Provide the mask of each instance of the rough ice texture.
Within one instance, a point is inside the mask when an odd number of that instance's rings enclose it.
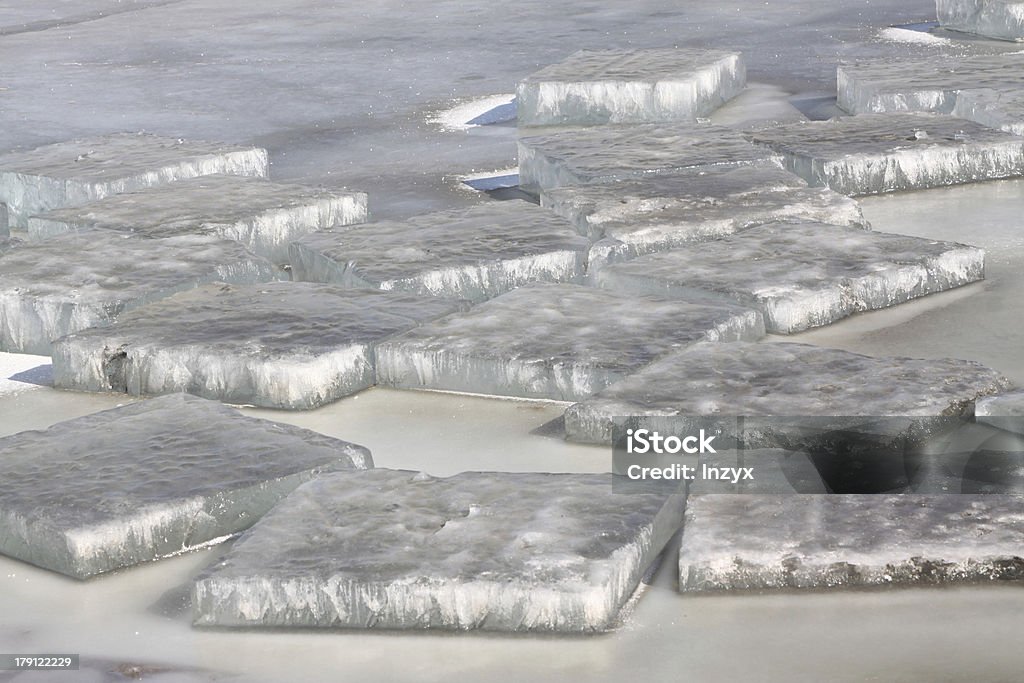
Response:
[[[291,245],[292,277],[297,280],[328,282],[350,287],[370,287],[386,290],[398,290],[477,301],[485,300],[530,282],[580,281],[584,277],[589,242],[578,235],[567,220],[524,201],[494,201],[479,206],[418,216],[402,221],[382,221],[342,231],[328,231],[309,234]]]
[[[51,340],[91,327],[109,324],[122,312],[216,280],[234,283],[255,283],[275,279],[279,275],[271,263],[253,254],[238,243],[195,236],[148,240],[107,231],[96,231],[87,235],[65,235],[39,243],[22,245],[0,256],[0,350],[49,355]]]
[[[93,228],[111,229],[156,238],[195,234],[209,235],[241,242],[254,251],[279,263],[288,262],[288,244],[306,233],[365,221],[367,216],[367,196],[359,192],[339,192],[271,182],[261,178],[225,175],[210,175],[109,197],[76,207],[53,210],[28,219],[29,236],[37,239]]]
[[[986,397],[977,401],[975,413],[978,422],[1014,432],[1024,434],[1024,390],[1017,390],[994,396]]]
[[[126,133],[53,144],[22,152],[9,153],[0,157],[0,201],[8,205],[12,224],[26,229],[29,216],[53,209],[81,204],[115,194],[133,191],[177,180],[212,174],[226,174],[265,177],[268,171],[268,156],[264,149],[195,141],[170,139],[147,134]]]
[[[943,28],[977,34],[998,39],[1014,41],[1024,41],[1024,2],[1017,0],[936,0],[938,21]]]
[[[614,626],[618,611],[638,586],[644,572],[678,528],[682,519],[683,495],[613,493],[610,475],[469,472],[442,479],[412,472],[379,470],[326,475],[298,489],[233,546],[226,558],[201,574],[193,585],[193,614],[196,625],[241,626],[583,632],[604,631]]]
[[[905,190],[913,190],[1024,175],[1024,139],[962,119],[928,114],[889,114],[848,117],[826,121],[805,122],[755,130],[750,135],[753,140],[782,154],[787,168],[814,186],[826,186],[845,195],[863,195]]]
[[[638,425],[672,416],[891,416],[924,417],[970,414],[975,399],[1007,389],[1010,382],[996,372],[974,362],[954,359],[922,360],[893,357],[874,358],[837,350],[792,343],[736,343],[728,344],[702,343],[664,357],[585,401],[570,407],[565,416],[566,434],[571,440],[592,443],[610,443],[613,417],[636,417]]]
[[[652,49],[648,50],[622,50],[578,51],[560,63],[544,68],[520,82],[517,92],[517,115],[519,125],[573,125],[656,122],[690,120],[707,115],[738,94],[746,84],[746,69],[740,53],[712,50],[690,49]]]
[[[44,431],[26,431],[0,440],[0,553],[80,579],[181,552],[246,529],[297,486],[322,472],[373,467],[372,459],[365,448],[288,425],[245,417],[218,403],[180,394],[149,400],[57,424]]]
[[[481,304],[466,313],[453,315],[415,329],[376,346],[377,371],[379,384],[411,389],[431,389],[559,400],[581,400],[664,354],[699,340],[729,341],[759,339],[765,332],[758,312],[723,302],[709,305],[623,295],[575,285],[540,285],[522,288]]]
[[[312,283],[279,282],[252,286],[208,285],[123,314],[113,326],[86,330],[54,341],[52,350],[54,387],[89,391],[118,391],[138,395],[184,392],[232,403],[289,409],[311,409],[375,384],[373,348],[378,341],[461,308],[457,303],[403,293],[348,289]]]
[[[835,322],[854,313],[893,306],[915,298],[961,286],[984,278],[984,250],[966,245],[815,223],[773,223],[754,227],[734,235],[704,244],[646,256],[600,268],[594,277],[601,287],[632,294],[654,294],[672,297],[730,300],[762,311],[768,332],[788,334]]]
[[[644,124],[629,126],[605,126],[569,129],[518,139],[518,153],[520,185],[531,191],[542,191],[564,186],[607,181],[722,165],[743,166],[766,160],[781,160],[777,154],[751,144],[739,132],[721,126],[680,123],[676,124]]]
[[[916,495],[708,495],[689,498],[679,556],[680,591],[691,592],[886,586],[1020,580],[1024,576],[1024,498],[1016,496]]]
[[[958,93],[952,115],[1017,135],[1024,135],[1024,90],[1009,92],[1002,92],[990,89],[980,89],[976,90],[964,90]]]
[[[702,463],[719,468],[727,467],[738,468],[746,467],[751,469],[753,479],[718,479],[699,476],[688,484],[688,494],[804,494],[827,493],[828,489],[817,470],[811,457],[806,452],[792,451],[776,448],[752,448],[754,449],[720,451],[714,455],[701,456]]]
[[[5,203],[0,203],[0,238],[8,237],[10,233],[9,228],[9,212]]]

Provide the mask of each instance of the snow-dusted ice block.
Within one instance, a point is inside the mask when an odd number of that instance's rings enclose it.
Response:
[[[985,126],[1002,130],[1012,134],[1024,136],[1024,88],[1015,91],[1003,92],[990,89],[964,90],[958,94],[953,111],[954,116],[970,120]]]
[[[287,263],[289,242],[312,231],[364,222],[367,217],[367,196],[360,192],[339,192],[271,182],[262,178],[221,174],[200,177],[108,197],[72,208],[63,208],[30,217],[28,221],[29,235],[36,239],[94,228],[110,229],[155,238],[194,234],[201,234],[239,241],[257,253],[280,263]]]
[[[613,493],[610,475],[469,472],[441,479],[409,471],[379,470],[326,475],[299,488],[238,541],[224,559],[199,576],[193,586],[193,623],[208,626],[539,631],[578,633],[604,631],[614,626],[621,607],[637,588],[644,572],[681,524],[684,496]]]
[[[246,417],[218,403],[180,394],[149,400],[57,424],[44,431],[26,431],[0,440],[0,553],[80,579],[189,550],[246,529],[297,486],[322,472],[373,467],[371,456],[365,448],[293,426]]]
[[[761,310],[768,332],[788,334],[832,323],[855,313],[889,307],[916,298],[967,284],[984,278],[984,251],[967,245],[809,222],[805,223],[772,223],[755,227],[715,241],[646,256],[600,268],[594,278],[601,287],[630,294],[651,294],[687,298],[721,298]]]
[[[648,176],[682,170],[724,165],[743,166],[766,160],[782,161],[780,156],[750,143],[741,133],[725,127],[692,123],[644,124],[628,126],[603,126],[567,129],[518,139],[518,154],[520,185],[530,191],[547,190],[564,186]]]
[[[1024,579],[1024,497],[989,495],[703,495],[689,498],[679,556],[679,584],[681,592],[706,592],[801,588],[875,587],[1017,580]]]
[[[347,289],[312,283],[278,282],[251,286],[208,285],[126,313],[111,327],[92,328],[53,342],[53,379],[55,387],[91,391],[117,391],[140,395],[186,392],[231,403],[290,409],[312,409],[375,384],[373,348],[378,341],[461,308],[461,304],[398,292]]]
[[[978,422],[1016,433],[1024,434],[1024,390],[1017,390],[993,396],[986,397],[977,401],[975,413]]]
[[[584,277],[589,241],[579,236],[567,220],[524,201],[494,201],[474,207],[421,215],[402,221],[382,221],[342,231],[328,231],[309,234],[291,245],[292,274],[295,280],[326,282],[352,287],[370,287],[386,290],[398,290],[477,301],[485,300],[530,282],[580,281]]]
[[[219,281],[234,283],[257,283],[275,279],[279,276],[273,265],[235,242],[191,236],[149,240],[108,231],[95,231],[87,235],[64,235],[41,243],[25,244],[0,255],[0,350],[49,355],[51,340],[86,328],[109,324],[122,312],[204,284]]]
[[[519,289],[477,306],[466,313],[455,314],[420,327],[376,346],[378,383],[408,389],[429,389],[559,400],[581,400],[674,349],[701,340],[727,341],[757,339],[764,335],[762,319],[755,311],[726,303],[707,305],[623,295],[575,285],[538,285]]]
[[[571,440],[592,443],[611,443],[614,417],[636,417],[639,425],[673,416],[891,416],[924,417],[970,414],[975,398],[1005,390],[1010,382],[994,371],[968,360],[921,360],[893,357],[873,358],[843,351],[793,343],[737,343],[727,344],[702,343],[665,357],[571,408],[565,414],[566,434]]]
[[[264,177],[268,171],[268,156],[264,149],[197,141],[165,138],[147,134],[130,134],[126,133],[53,144],[22,152],[15,152],[0,156],[0,202],[7,203],[13,225],[26,229],[29,216],[62,207],[80,204],[115,194],[137,190],[167,182],[204,175],[225,174]]]
[[[1024,3],[1020,0],[936,0],[936,5],[938,20],[942,27],[953,30],[977,34],[993,38],[1012,41],[1024,41]]]
[[[887,114],[850,117],[826,121],[804,122],[751,131],[751,139],[784,155],[786,167],[815,186],[825,186],[847,195],[864,195],[896,191],[921,189],[1024,175],[1024,138],[962,119],[928,114]]]
[[[544,68],[520,82],[517,92],[517,116],[519,125],[574,125],[657,122],[694,119],[707,115],[738,94],[746,84],[746,68],[740,53],[715,50],[687,49],[651,49],[647,50],[622,50],[578,51],[560,63]]]

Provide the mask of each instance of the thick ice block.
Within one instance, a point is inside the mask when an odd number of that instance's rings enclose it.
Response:
[[[739,53],[716,50],[688,49],[652,49],[648,50],[622,50],[578,51],[560,63],[544,68],[520,82],[516,93],[518,125],[575,125],[656,122],[695,119],[709,114],[739,93],[746,84],[746,67]]]
[[[854,313],[893,306],[915,298],[968,284],[984,278],[984,251],[967,245],[816,223],[773,223],[754,227],[719,240],[646,256],[600,268],[594,277],[601,287],[630,294],[654,294],[672,297],[730,300],[762,311],[768,332],[788,334],[835,322]]]
[[[221,404],[178,393],[60,423],[44,431],[26,431],[0,440],[0,553],[80,579],[174,554],[216,541],[249,527],[295,487],[322,472],[373,467],[371,456],[365,448],[293,426],[245,417]]]
[[[396,292],[348,289],[312,283],[278,282],[252,286],[207,285],[124,314],[113,326],[86,330],[54,341],[52,350],[54,387],[91,391],[118,391],[138,395],[184,392],[232,403],[291,409],[311,409],[375,384],[373,348],[378,341],[461,308],[459,303]]]
[[[782,161],[778,154],[752,144],[739,132],[725,127],[692,123],[646,124],[627,126],[604,126],[569,129],[518,139],[518,152],[520,185],[531,191],[548,190],[564,186],[650,176],[655,174],[717,166],[743,166],[766,160]]]
[[[1013,41],[1024,41],[1024,3],[1020,0],[935,0],[939,24],[944,28],[976,34],[998,39]]]
[[[216,280],[232,283],[252,283],[268,281],[279,277],[271,263],[253,254],[238,243],[195,236],[184,236],[159,240],[149,240],[108,231],[96,231],[87,235],[64,235],[41,243],[25,244],[0,255],[0,350],[49,355],[51,340],[86,328],[109,324],[125,311]]]
[[[579,281],[584,277],[589,242],[578,235],[568,221],[525,201],[494,201],[474,207],[417,216],[404,221],[382,221],[347,230],[312,233],[293,243],[291,253],[293,279],[340,284],[349,287],[371,287],[384,290],[395,290],[481,301],[531,282]]]
[[[679,527],[682,517],[683,495],[613,493],[610,475],[469,472],[443,479],[408,471],[379,470],[325,475],[295,491],[238,542],[223,560],[200,575],[193,586],[193,614],[196,625],[259,627],[297,627],[584,632],[604,631],[614,626],[619,609],[635,591],[645,571]]]
[[[803,588],[823,588],[988,582],[1024,579],[1024,497],[989,495],[703,495],[689,498],[679,556],[680,591],[703,592]]]
[[[758,339],[765,333],[759,313],[727,303],[707,305],[623,295],[575,285],[541,285],[522,288],[475,307],[467,313],[456,314],[425,325],[376,346],[378,383],[408,389],[431,389],[559,400],[581,400],[666,353],[699,340],[729,341]]]
[[[1017,135],[1024,135],[1024,89],[1008,92],[1003,92],[988,89],[964,90],[958,94],[952,115]]]
[[[993,396],[986,397],[977,401],[975,413],[978,422],[1016,433],[1024,434],[1024,390],[1017,390]]]
[[[28,218],[29,235],[37,239],[94,228],[116,230],[153,238],[198,234],[239,241],[257,253],[280,263],[288,261],[288,243],[312,231],[364,222],[367,216],[367,196],[360,192],[339,192],[271,182],[261,178],[225,175],[210,175],[112,196],[75,207],[54,210]]]
[[[891,416],[924,417],[969,414],[976,398],[1008,389],[1009,382],[996,372],[971,361],[946,359],[924,360],[890,357],[874,358],[838,350],[793,343],[743,343],[721,344],[702,343],[666,356],[566,411],[565,428],[570,440],[593,443],[611,443],[612,418],[635,416],[638,425],[667,416]]]
[[[0,156],[0,202],[7,203],[13,225],[26,229],[29,216],[53,209],[81,204],[115,194],[133,191],[177,180],[212,174],[267,176],[268,158],[264,149],[205,142],[165,138],[147,134],[124,133],[94,138],[58,143],[23,152],[15,152]]]

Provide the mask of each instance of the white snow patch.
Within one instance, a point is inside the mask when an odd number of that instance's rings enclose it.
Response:
[[[466,130],[479,126],[511,121],[516,118],[515,93],[507,93],[483,97],[461,102],[450,108],[436,113],[429,117],[428,121],[446,130],[455,131]]]
[[[0,396],[7,395],[40,388],[46,381],[46,376],[52,360],[47,356],[8,353],[0,352]]]
[[[949,39],[933,35],[925,32],[894,27],[890,27],[879,32],[878,39],[885,41],[906,44],[928,45],[935,46],[952,44]]]

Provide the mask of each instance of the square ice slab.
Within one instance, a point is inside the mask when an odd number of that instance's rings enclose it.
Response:
[[[753,145],[738,132],[725,127],[692,123],[646,124],[628,126],[606,126],[567,129],[518,139],[518,150],[520,184],[527,190],[537,192],[564,186],[650,176],[655,174],[721,165],[742,166],[765,160],[781,160],[776,153]]]
[[[365,448],[296,427],[246,417],[218,403],[180,394],[136,403],[54,425],[45,431],[26,431],[0,440],[0,553],[80,579],[186,551],[246,529],[297,486],[322,472],[373,467],[370,453]]]
[[[948,29],[972,33],[1003,40],[1016,41],[1024,41],[1024,2],[1017,0],[936,0],[936,5],[938,20],[941,26]]]
[[[216,173],[264,177],[268,171],[268,159],[265,149],[165,138],[147,134],[126,133],[53,144],[26,151],[0,155],[0,202],[7,203],[13,225],[26,229],[29,216],[53,209],[80,204],[115,194],[132,191],[181,179]]]
[[[616,615],[682,521],[683,495],[612,493],[611,475],[469,472],[443,479],[406,471],[374,470],[326,475],[296,490],[235,545],[224,559],[199,576],[193,587],[193,614],[196,625],[286,627],[584,632],[605,631],[615,625]]]
[[[794,588],[825,588],[1000,581],[1024,579],[1024,498],[1015,496],[919,495],[704,495],[689,498],[679,556],[680,589],[683,593]]]
[[[375,384],[373,349],[378,341],[461,308],[458,303],[408,294],[348,289],[312,283],[278,282],[252,286],[208,285],[123,314],[113,326],[86,330],[53,342],[54,387],[91,391],[118,391],[138,395],[184,392],[232,403],[289,409],[311,409]]]
[[[589,241],[580,237],[567,220],[524,201],[494,201],[470,208],[421,215],[402,221],[382,221],[346,230],[311,233],[292,244],[291,257],[293,279],[334,283],[349,287],[371,287],[384,290],[399,290],[478,301],[487,299],[529,282],[579,281],[584,277]]]
[[[29,235],[37,239],[94,228],[116,230],[153,238],[201,234],[239,241],[257,253],[271,259],[276,263],[286,263],[288,259],[288,244],[302,235],[317,230],[363,222],[367,219],[367,196],[360,192],[339,192],[271,182],[261,178],[225,175],[209,175],[108,197],[76,207],[55,210],[28,218]]]
[[[522,288],[481,304],[466,313],[456,314],[425,325],[376,346],[378,383],[408,389],[432,389],[567,401],[585,398],[664,354],[699,340],[727,341],[759,339],[765,332],[758,312],[726,303],[709,305],[630,296],[574,285],[540,285]]]
[[[49,355],[51,340],[90,327],[110,324],[122,312],[204,284],[219,281],[238,283],[265,282],[279,277],[277,271],[271,263],[253,254],[239,243],[196,236],[184,236],[159,240],[149,240],[108,231],[95,231],[85,235],[64,235],[41,243],[25,244],[0,255],[0,350]]]
[[[715,298],[733,301],[762,311],[768,332],[788,334],[832,323],[855,313],[893,306],[915,298],[968,284],[984,278],[984,250],[966,245],[815,223],[772,223],[754,227],[716,241],[645,256],[600,268],[594,277],[601,287],[632,294],[653,294],[691,299]]]
[[[1017,135],[1024,135],[1024,86],[1021,90],[1002,92],[990,89],[964,90],[959,92],[953,111],[954,116],[970,120],[986,126]]]
[[[740,53],[712,50],[689,49],[652,49],[648,50],[622,50],[578,51],[560,63],[544,68],[520,82],[517,92],[517,115],[519,125],[580,125],[614,123],[632,123],[692,120],[709,114],[739,93],[746,84],[746,69]]]

